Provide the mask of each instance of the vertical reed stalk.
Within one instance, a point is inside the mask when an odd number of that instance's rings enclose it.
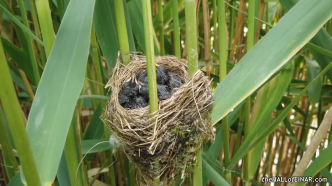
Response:
[[[185,3],[185,12],[186,32],[186,39],[187,55],[188,63],[189,67],[188,68],[189,76],[192,77],[194,73],[198,70],[198,66],[197,61],[198,63],[197,43],[196,16],[196,7],[195,0],[186,0]]]
[[[149,91],[150,109],[151,117],[153,117],[158,110],[158,101],[157,90],[156,73],[155,60],[154,49],[154,45],[153,41],[154,35],[152,21],[151,7],[150,5],[151,1],[144,0],[142,3],[143,20],[144,26],[144,32],[146,47],[146,60],[147,64],[148,84]],[[154,182],[158,184],[160,183],[160,180],[158,176],[157,178],[155,178]],[[159,163],[157,162],[156,161],[154,166],[159,167]],[[156,121],[154,128],[155,131],[157,126],[157,122]]]
[[[203,9],[203,15],[204,33],[204,43],[205,47],[204,49],[204,53],[206,68],[206,73],[209,78],[210,78],[210,67],[209,63],[210,59],[210,18],[209,13],[208,0],[204,0],[202,1]]]
[[[40,25],[42,33],[43,40],[45,49],[46,57],[48,57],[52,48],[55,38],[55,36],[52,22],[51,13],[48,0],[36,0],[35,2]]]
[[[30,0],[31,15],[33,23],[35,30],[36,36],[41,39],[41,32],[37,15],[36,11],[37,12],[34,1],[32,0]],[[40,58],[41,60],[39,61],[37,57],[37,59],[39,63],[43,66],[46,64],[46,60],[47,60],[45,55],[44,50],[41,45],[40,43],[36,42],[36,46],[38,49],[40,53]]]
[[[195,0],[185,0],[185,11],[186,33],[186,45],[187,51],[188,69],[189,77],[192,77],[196,72],[198,69],[198,59],[197,46],[197,42],[196,11],[196,4]],[[194,168],[193,174],[194,178],[193,186],[201,186],[203,182],[202,177],[202,149],[200,149],[197,153],[196,158],[197,156],[197,164]]]
[[[181,58],[180,39],[180,33],[179,24],[178,7],[178,1],[176,0],[172,0],[172,2],[173,8],[172,6],[173,15],[174,31],[173,30],[174,36],[174,40],[175,52],[175,56],[179,58]]]
[[[234,33],[235,26],[236,16],[235,18],[236,14],[235,8],[232,8],[231,11],[231,19],[229,35],[229,46],[228,44],[229,49],[228,56],[228,60],[232,61],[231,56],[232,56],[231,54],[232,50],[231,50],[233,45]],[[236,2],[234,1],[232,1],[232,6],[235,7]]]
[[[34,76],[34,78],[36,85],[38,85],[40,80],[40,76],[36,59],[34,51],[32,38],[27,34],[25,34],[28,46],[30,61],[31,59],[32,68]],[[30,28],[29,25],[28,19],[27,18],[26,11],[23,0],[19,0],[18,2],[19,4],[22,20],[23,20],[23,24],[28,28]]]
[[[213,41],[213,48],[216,50],[218,50],[218,39],[217,24],[217,19],[218,21],[217,16],[218,16],[217,11],[217,0],[213,0],[213,15],[212,13],[213,19],[212,17],[213,21],[213,36],[214,40]]]
[[[162,0],[158,0],[158,21],[160,30],[159,35],[160,50],[160,54],[161,56],[165,55],[164,40],[164,30],[163,15],[163,11]]]
[[[127,31],[125,15],[124,13],[123,0],[115,0],[114,3],[116,22],[117,26],[117,30],[120,48],[121,54],[121,58],[123,62],[124,65],[128,65],[130,62],[130,51],[128,38]]]
[[[12,79],[9,72],[10,72],[5,55],[2,44],[0,39],[0,78],[2,81],[2,86],[0,90],[0,98],[8,123],[10,130],[12,133],[13,140],[19,155],[21,165],[27,184],[35,186],[41,186],[41,184],[34,158],[31,150],[29,140],[26,131],[22,116],[21,110],[18,99],[17,99],[15,90]]]
[[[249,0],[248,15],[247,23],[248,27],[247,38],[247,52],[254,46],[255,36],[255,24],[254,20],[255,14],[255,1],[257,0]],[[250,109],[250,103],[251,105],[250,95],[245,101],[245,108],[244,106],[245,112],[245,123],[244,121],[245,127],[244,125],[245,133],[245,137],[247,136],[251,127],[250,125],[249,127]],[[250,153],[248,153],[244,158],[243,162],[243,166],[244,170],[243,171],[243,176],[244,180],[249,180],[250,170],[249,168],[250,164]],[[246,182],[245,181],[245,185],[247,185],[250,183]]]
[[[227,72],[227,45],[226,22],[226,15],[225,4],[223,0],[218,0],[218,31],[219,37],[218,35],[219,41],[219,79],[220,83],[225,77]],[[222,123],[222,132],[224,152],[224,163],[227,167],[230,161],[229,139],[228,118],[227,116],[223,118]],[[232,183],[231,176],[231,172],[229,171],[225,171],[224,174],[227,182],[230,184]]]

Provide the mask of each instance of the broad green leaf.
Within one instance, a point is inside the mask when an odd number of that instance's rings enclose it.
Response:
[[[324,28],[321,28],[316,35],[312,38],[310,42],[313,44],[318,46],[326,50],[331,51],[332,51],[332,39]],[[318,52],[309,45],[309,50],[313,55],[316,60],[321,67],[321,68],[325,68],[332,60],[332,57],[330,57],[323,55],[319,52]],[[280,0],[280,2],[285,10],[288,11],[299,1],[297,0]],[[332,80],[332,68],[331,70],[326,73],[328,74],[326,74],[329,79]]]
[[[32,105],[27,125],[27,130],[33,153],[36,161],[39,174],[43,185],[51,185],[55,177],[62,153],[76,103],[79,97],[84,81],[87,60],[89,52],[91,29],[94,6],[95,0],[80,1],[78,0],[71,0],[68,6],[46,65]]]
[[[233,109],[238,104],[247,97],[259,87],[287,62],[294,55],[318,32],[321,27],[332,15],[332,1],[328,0],[316,1],[306,0],[302,0],[294,6],[273,28],[247,53],[218,86],[214,93],[215,97],[215,101],[211,116],[211,121],[213,125],[215,124]]]

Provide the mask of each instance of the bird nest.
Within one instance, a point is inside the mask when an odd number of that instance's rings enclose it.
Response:
[[[146,71],[146,57],[141,55],[131,55],[131,63],[125,67],[121,62],[119,58],[113,71],[112,76],[106,86],[110,88],[111,92],[107,105],[104,120],[114,136],[118,138],[124,151],[140,173],[145,183],[149,185],[158,185],[152,181],[158,177],[163,185],[173,185],[180,175],[182,180],[187,176],[190,169],[196,163],[196,154],[201,147],[204,140],[214,140],[214,133],[213,128],[210,124],[209,113],[211,109],[213,100],[213,96],[209,80],[201,71],[197,71],[191,78],[188,77],[187,68],[187,61],[170,56],[160,57],[155,57],[156,66],[163,66],[166,70],[175,73],[181,80],[183,84],[179,87],[174,89],[170,98],[159,102],[159,111],[151,116],[149,106],[142,108],[133,109],[125,108],[120,105],[118,96],[122,88],[122,84],[134,75],[136,76],[141,72]]]

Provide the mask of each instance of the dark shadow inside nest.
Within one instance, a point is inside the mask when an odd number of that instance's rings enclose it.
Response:
[[[143,108],[149,106],[149,98],[148,75],[146,70],[144,70],[139,72],[133,73],[131,77],[122,84],[122,88],[118,95],[119,104],[125,108],[132,109]],[[156,77],[157,87],[158,101],[162,101],[170,98],[177,88],[181,87],[183,83],[179,77],[175,73],[170,70],[168,70],[163,66],[156,66]]]

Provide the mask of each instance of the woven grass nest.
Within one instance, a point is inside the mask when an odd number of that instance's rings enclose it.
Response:
[[[157,185],[152,179],[159,177],[162,185],[173,185],[180,175],[182,180],[186,177],[192,165],[195,165],[197,151],[201,148],[203,140],[214,140],[214,133],[213,128],[210,124],[209,113],[211,109],[213,100],[213,96],[209,80],[201,71],[197,71],[190,80],[188,77],[187,68],[187,61],[172,56],[158,57],[155,58],[156,64],[164,67],[165,69],[174,73],[181,79],[183,85],[175,90],[170,98],[159,102],[159,111],[151,118],[149,106],[143,108],[131,109],[124,108],[119,104],[118,95],[122,87],[122,83],[130,78],[134,74],[136,75],[146,69],[146,57],[142,55],[131,55],[131,63],[125,67],[118,58],[116,66],[113,70],[112,77],[107,84],[105,88],[110,88],[111,94],[108,99],[104,120],[114,136],[119,140],[121,145],[128,157],[133,163],[142,177],[144,182],[149,185]]]

